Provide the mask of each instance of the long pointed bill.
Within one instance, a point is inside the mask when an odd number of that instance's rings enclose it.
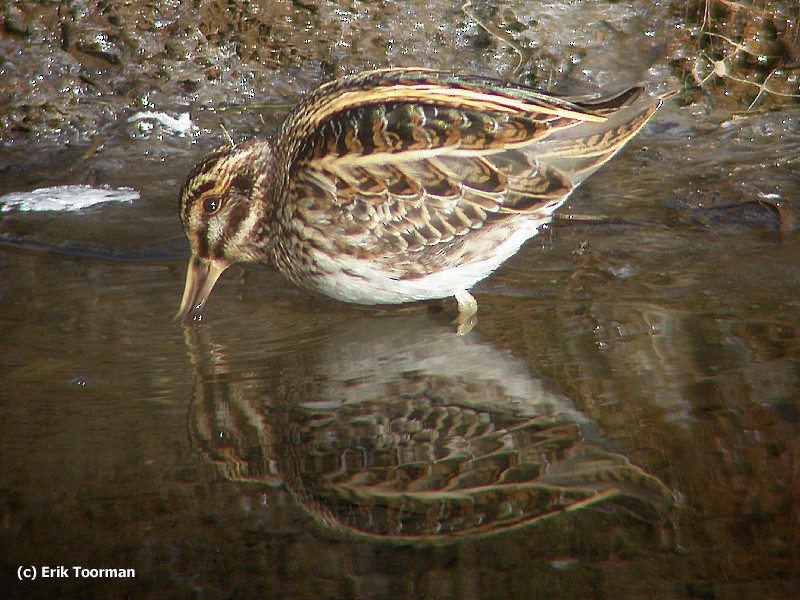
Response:
[[[193,255],[188,264],[184,292],[179,311],[175,316],[175,320],[184,320],[193,311],[199,316],[216,282],[228,265],[220,261],[202,259]]]

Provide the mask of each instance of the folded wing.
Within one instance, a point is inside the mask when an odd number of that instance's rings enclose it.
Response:
[[[468,232],[521,215],[544,217],[557,208],[580,182],[609,159],[643,126],[659,106],[660,100],[638,101],[642,90],[636,87],[610,98],[572,100],[551,96],[526,88],[491,80],[451,77],[428,71],[406,70],[382,76],[372,73],[367,81],[357,77],[321,89],[300,105],[287,121],[275,145],[281,149],[281,139],[297,141],[290,147],[284,146],[285,159],[294,165],[287,182],[287,205],[297,212],[305,240],[325,251],[335,249],[351,255],[382,253],[388,255],[434,254],[440,245],[455,243]]]

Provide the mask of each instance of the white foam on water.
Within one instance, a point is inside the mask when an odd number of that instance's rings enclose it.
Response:
[[[138,112],[127,119],[129,123],[140,121],[139,125],[144,133],[150,133],[152,126],[151,121],[158,122],[164,130],[171,132],[180,136],[185,136],[190,135],[198,131],[198,128],[193,124],[189,113],[182,113],[175,117],[163,112],[153,111],[147,111],[143,112]]]
[[[15,192],[0,196],[0,212],[7,212],[12,210],[41,212],[48,211],[76,211],[102,203],[133,202],[140,197],[139,192],[131,188],[111,188],[107,186],[95,187],[84,185],[65,185],[37,189],[27,192]]]

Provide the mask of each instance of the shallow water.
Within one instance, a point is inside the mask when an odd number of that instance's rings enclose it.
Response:
[[[2,180],[2,192],[76,181],[75,173],[94,173],[94,183],[137,188],[142,199],[66,213],[5,212],[2,217],[2,436],[3,569],[14,593],[145,594],[288,597],[524,597],[534,595],[633,597],[791,597],[798,585],[797,477],[800,298],[797,155],[800,117],[795,110],[742,119],[704,133],[686,126],[687,110],[671,106],[631,145],[578,191],[552,224],[475,291],[481,308],[475,331],[461,338],[452,333],[450,307],[355,308],[296,289],[265,267],[231,268],[213,294],[203,322],[186,328],[170,320],[180,300],[187,250],[174,209],[180,179],[204,148],[126,159],[136,142],[124,137],[93,157],[51,156],[48,175],[22,167]],[[135,568],[136,579],[68,579],[16,582],[17,565]],[[534,436],[515,455],[469,437],[476,426]],[[459,463],[455,474],[419,472],[431,457]],[[391,465],[405,474],[404,491],[382,481]],[[480,486],[483,477],[506,479],[487,496]]]
[[[189,134],[120,117],[87,145],[52,145],[59,132],[41,134],[42,144],[7,144],[0,155],[0,195],[66,185],[135,189],[140,198],[72,211],[0,211],[0,566],[4,597],[533,598],[796,598],[800,592],[800,226],[800,110],[730,114],[671,99],[633,142],[575,193],[550,225],[475,290],[479,322],[467,336],[454,335],[452,303],[370,308],[349,306],[299,290],[264,266],[232,267],[217,284],[202,322],[184,326],[171,320],[181,298],[188,251],[177,214],[177,191],[194,162],[221,140],[220,121],[235,138],[274,129],[287,109],[284,104],[213,111],[205,106],[255,98],[257,84],[230,55],[232,67],[196,91],[190,116],[201,132]],[[562,91],[620,87],[646,79],[663,89],[666,69],[655,61],[668,27],[663,3],[581,3],[547,2],[546,16],[526,13],[531,3],[465,3],[483,30],[450,2],[413,3],[413,16],[363,3],[343,9],[280,3],[282,20],[255,8],[241,30],[274,20],[274,40],[250,49],[265,61],[299,60],[302,67],[274,68],[264,100],[281,102],[337,72],[370,66],[418,64],[560,84]],[[150,93],[147,108],[168,110],[175,118],[186,109],[168,87]],[[135,569],[134,579],[75,578],[72,567]],[[45,566],[67,566],[70,578],[41,578]],[[19,581],[22,566],[37,567],[37,581]],[[362,58],[353,47],[376,49]]]

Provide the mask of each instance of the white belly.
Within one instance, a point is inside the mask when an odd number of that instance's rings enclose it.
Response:
[[[483,258],[441,270],[428,275],[411,279],[399,279],[370,261],[345,256],[334,260],[320,253],[316,258],[320,267],[330,273],[336,273],[316,281],[317,289],[328,296],[348,302],[362,304],[392,304],[451,297],[459,292],[467,290],[486,277],[517,252],[523,243],[535,235],[542,224],[549,221],[549,217],[534,220],[529,216],[520,216],[513,229]]]

